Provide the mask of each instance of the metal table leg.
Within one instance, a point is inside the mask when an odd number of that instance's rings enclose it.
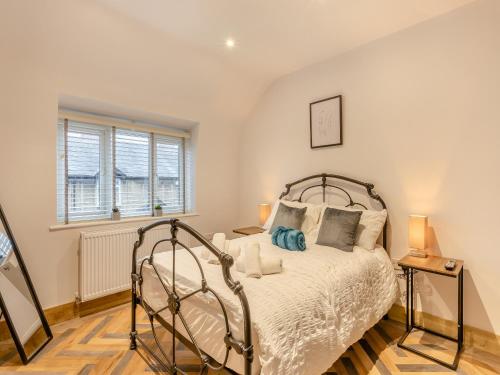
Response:
[[[403,271],[405,272],[406,284],[406,331],[409,332],[411,331],[410,324],[410,318],[411,314],[409,310],[410,292],[410,281],[409,274],[410,270],[407,268]]]
[[[435,362],[450,369],[457,370],[461,352],[463,349],[463,268],[460,272],[457,278],[458,284],[458,311],[457,334],[457,338],[451,337],[424,327],[420,325],[415,324],[414,311],[414,270],[410,268],[405,268],[404,270],[406,277],[406,332],[399,340],[397,345],[402,348]],[[404,344],[404,342],[413,329],[417,329],[452,341],[457,343],[457,350],[453,362],[450,364]]]

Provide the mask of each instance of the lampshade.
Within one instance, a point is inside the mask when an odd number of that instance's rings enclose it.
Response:
[[[424,250],[426,247],[426,240],[427,220],[427,216],[419,215],[409,215],[409,247],[413,249]]]
[[[262,225],[266,222],[270,214],[271,210],[271,205],[267,203],[263,203],[258,205],[259,209],[259,224]]]

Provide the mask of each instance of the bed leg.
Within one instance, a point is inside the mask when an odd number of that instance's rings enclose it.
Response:
[[[208,366],[205,364],[203,364],[201,369],[199,375],[207,375],[208,373]]]
[[[130,347],[129,345],[130,350],[135,350],[137,348],[136,337],[136,332],[131,332],[130,335]]]

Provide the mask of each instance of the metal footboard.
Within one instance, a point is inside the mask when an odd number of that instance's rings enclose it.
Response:
[[[177,366],[175,342],[177,338],[187,344],[200,359],[200,374],[205,374],[209,369],[218,370],[226,367],[231,348],[244,359],[244,375],[251,375],[253,356],[253,349],[251,333],[251,322],[249,306],[242,285],[231,277],[230,269],[234,263],[234,259],[228,254],[222,252],[193,228],[177,219],[159,220],[138,230],[139,237],[134,246],[132,260],[132,285],[130,349],[137,349],[137,341],[159,362],[172,374],[185,374],[185,372]],[[188,324],[180,310],[182,302],[199,293],[212,294],[219,303],[225,322],[226,333],[224,339],[226,349],[224,359],[221,364],[202,351],[190,329]],[[238,297],[241,304],[243,317],[243,341],[236,340],[232,334],[227,312],[223,302],[216,292],[208,285],[201,262],[191,249],[178,240],[178,230],[183,230],[197,240],[219,259],[221,269],[224,280],[229,289]],[[191,293],[181,296],[176,289],[176,253],[180,251],[185,251],[191,255],[195,261],[201,276],[201,284],[199,288]],[[143,294],[143,268],[145,264],[150,265],[156,274],[165,291],[166,299],[164,306],[156,310],[149,306]],[[166,284],[163,280],[165,276],[161,277],[153,261],[158,245],[166,241],[172,245],[172,278]],[[149,230],[160,226],[170,227],[170,238],[160,240],[153,247],[149,256],[143,260],[138,268],[137,254]],[[136,329],[136,310],[138,305],[142,306],[147,313],[155,343],[159,351],[159,355],[142,340]],[[155,321],[170,331],[172,337],[171,350],[165,351],[155,329]],[[169,311],[172,317],[171,325],[159,314],[165,311]],[[177,324],[181,324],[189,337],[182,336],[176,329]],[[167,352],[172,352],[171,359],[167,357]]]

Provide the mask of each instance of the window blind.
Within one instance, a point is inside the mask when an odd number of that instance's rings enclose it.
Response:
[[[173,214],[190,212],[193,208],[192,189],[192,156],[189,142],[186,138],[124,128],[80,122],[67,119],[60,119],[58,124],[57,173],[57,214],[58,222],[65,223],[88,220],[111,219],[113,208],[118,208],[122,217],[152,216],[156,205],[160,205],[165,213]]]
[[[150,149],[151,135],[147,133],[117,129],[116,128],[115,150],[115,183],[116,205],[120,210],[122,217],[139,216],[145,216],[151,214],[152,210],[151,166],[151,154]]]
[[[164,210],[175,212],[186,211],[185,202],[185,171],[183,167],[185,165],[184,154],[184,140],[176,138],[164,136],[156,136],[155,140],[156,165],[155,168],[155,205],[161,205]]]

